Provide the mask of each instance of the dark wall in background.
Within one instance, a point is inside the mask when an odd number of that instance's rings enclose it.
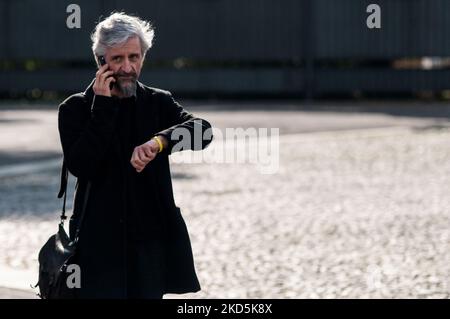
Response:
[[[448,89],[450,72],[447,68],[428,70],[414,69],[393,69],[393,61],[404,58],[419,58],[425,56],[450,57],[450,19],[446,19],[450,10],[450,1],[446,0],[231,0],[150,0],[146,1],[92,0],[63,1],[59,0],[0,0],[0,92],[20,92],[36,88],[40,90],[77,91],[83,89],[94,75],[95,67],[90,47],[90,33],[101,16],[107,16],[112,10],[123,10],[153,22],[156,34],[153,48],[149,51],[141,79],[146,84],[171,90],[179,94],[286,94],[314,97],[358,91],[375,94],[406,93],[428,90],[439,91]],[[382,29],[372,31],[366,27],[366,6],[375,2],[382,7]],[[66,8],[72,2],[81,6],[81,29],[67,29],[66,24]]]

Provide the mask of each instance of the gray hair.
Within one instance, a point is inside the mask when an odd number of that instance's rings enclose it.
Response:
[[[146,53],[152,46],[154,35],[154,29],[150,22],[142,20],[138,17],[128,15],[123,12],[116,12],[97,24],[91,36],[92,44],[92,48],[95,58],[98,64],[97,56],[105,56],[107,48],[113,47],[125,43],[130,38],[136,36],[139,38],[141,46],[141,52],[144,59],[146,54]]]

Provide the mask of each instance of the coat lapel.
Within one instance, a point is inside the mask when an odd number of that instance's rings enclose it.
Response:
[[[145,88],[145,87],[141,82],[137,81],[136,98],[136,121],[135,119],[137,134],[138,146],[148,141],[154,134],[158,132],[159,118],[158,106],[155,98],[151,91]],[[84,93],[89,102],[91,104],[94,96],[93,87],[92,89],[95,79],[94,78],[86,89]]]
[[[148,90],[139,82],[137,82],[136,119],[136,128],[137,132],[138,146],[150,140],[153,135],[157,132],[159,121],[159,114],[157,106],[156,101],[153,94]]]

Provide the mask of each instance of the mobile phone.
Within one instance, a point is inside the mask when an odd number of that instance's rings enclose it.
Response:
[[[99,61],[101,65],[102,66],[106,64],[106,61],[104,56],[98,56]],[[110,90],[112,90],[114,85],[114,82],[111,82],[110,85]]]
[[[105,60],[104,56],[98,56],[98,58],[102,67],[104,65],[106,64],[106,60]]]

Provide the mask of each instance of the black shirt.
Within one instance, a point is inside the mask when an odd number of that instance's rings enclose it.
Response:
[[[160,239],[163,233],[163,217],[156,214],[162,210],[159,210],[154,206],[159,204],[156,194],[155,184],[152,169],[152,162],[148,163],[144,170],[139,173],[135,169],[130,162],[134,149],[140,143],[137,139],[136,112],[136,102],[134,97],[130,97],[121,99],[118,120],[119,136],[122,152],[122,161],[125,173],[124,180],[124,184],[126,200],[126,205],[123,218],[127,226],[127,236],[137,239]],[[137,183],[141,186],[136,187]]]
[[[122,151],[122,160],[125,170],[124,183],[126,202],[122,218],[124,222],[126,240],[127,270],[127,293],[128,297],[145,298],[151,298],[161,295],[164,288],[164,248],[162,238],[162,222],[155,214],[157,210],[153,208],[155,204],[155,191],[153,183],[138,183],[146,187],[136,188],[138,178],[147,181],[152,177],[144,176],[143,171],[138,173],[130,162],[135,147],[138,146],[136,126],[136,103],[134,97],[121,99],[118,120],[119,137]],[[151,224],[143,221],[151,218]],[[146,211],[137,209],[144,206]]]

